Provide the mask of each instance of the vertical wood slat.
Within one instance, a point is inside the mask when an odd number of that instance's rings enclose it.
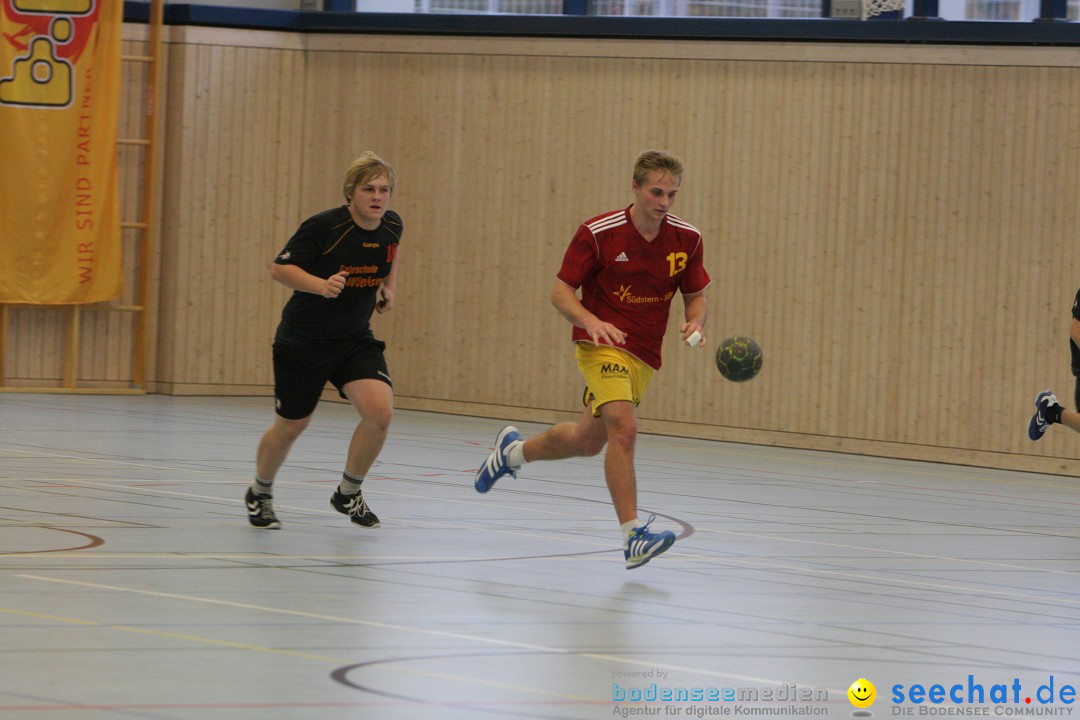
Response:
[[[138,218],[147,225],[139,230],[137,258],[136,300],[142,308],[136,313],[133,336],[131,367],[132,385],[145,390],[147,383],[147,366],[149,356],[152,270],[154,266],[154,220],[157,210],[155,189],[158,176],[159,130],[159,116],[162,96],[161,92],[163,39],[164,0],[151,0],[148,28],[148,62],[143,90],[144,111],[143,115],[144,135],[147,142],[147,149],[143,156],[140,182],[141,200]]]
[[[68,306],[65,313],[66,319],[66,333],[63,351],[64,367],[62,382],[62,387],[66,389],[74,389],[77,385],[78,376],[79,340],[80,319],[81,314],[78,306]]]
[[[4,387],[6,383],[7,371],[7,348],[10,324],[9,307],[7,304],[0,304],[0,388]]]

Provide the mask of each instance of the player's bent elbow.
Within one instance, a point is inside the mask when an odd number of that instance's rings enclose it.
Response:
[[[565,312],[568,302],[577,301],[576,290],[568,285],[560,279],[557,279],[548,298],[553,306],[561,312]]]

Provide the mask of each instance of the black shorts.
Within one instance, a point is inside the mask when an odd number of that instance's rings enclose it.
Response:
[[[344,384],[361,379],[378,379],[393,387],[383,352],[386,344],[373,338],[361,338],[354,342],[337,346],[301,342],[276,340],[273,344],[273,360],[275,380],[275,407],[277,414],[287,419],[302,419],[312,414],[328,381],[332,383],[342,397]]]

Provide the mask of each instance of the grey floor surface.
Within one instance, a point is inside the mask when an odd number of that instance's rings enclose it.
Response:
[[[650,436],[638,441],[640,505],[681,538],[667,554],[636,570],[625,570],[599,458],[532,464],[482,497],[473,490],[472,478],[503,422],[399,410],[380,460],[365,485],[368,501],[384,522],[378,530],[355,527],[328,506],[356,418],[347,406],[323,403],[278,479],[274,498],[283,529],[258,532],[247,525],[242,497],[252,475],[254,446],[273,413],[268,399],[0,394],[0,720],[183,719],[431,718],[804,717],[1075,714],[1068,690],[1080,686],[1080,490],[1074,478]],[[848,687],[862,678],[876,686],[876,702],[863,711],[849,700]]]

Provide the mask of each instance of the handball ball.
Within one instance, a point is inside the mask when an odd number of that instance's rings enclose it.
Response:
[[[761,369],[763,358],[761,349],[755,340],[746,336],[733,336],[722,341],[716,352],[716,364],[719,371],[726,379],[737,382],[747,381],[755,377]]]

